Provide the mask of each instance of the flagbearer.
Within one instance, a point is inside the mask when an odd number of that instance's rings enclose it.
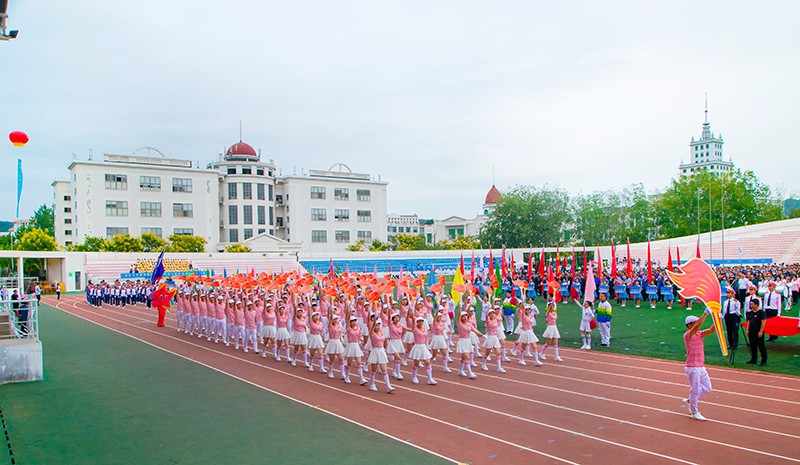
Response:
[[[698,402],[701,397],[712,391],[710,379],[704,365],[704,349],[703,338],[715,332],[714,325],[704,330],[700,330],[707,316],[711,314],[711,309],[707,307],[703,315],[699,318],[692,315],[686,317],[685,322],[687,330],[684,335],[684,341],[687,355],[685,369],[690,385],[690,393],[688,398],[683,400],[689,405],[689,412],[692,418],[701,421],[706,421],[705,417],[700,414],[698,407]]]

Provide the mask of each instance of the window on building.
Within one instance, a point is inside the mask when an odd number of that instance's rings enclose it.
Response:
[[[257,208],[257,223],[260,225],[265,225],[266,223],[266,207],[263,205],[258,205]]]
[[[242,183],[242,194],[243,194],[242,198],[248,200],[252,199],[252,183]]]
[[[347,188],[334,188],[334,199],[337,200],[349,200],[349,189]]]
[[[106,230],[106,236],[110,239],[117,235],[121,235],[128,234],[130,230],[126,227],[107,227]]]
[[[229,242],[234,243],[235,243],[239,241],[239,233],[238,229],[229,229]]]
[[[158,237],[162,237],[162,228],[158,227],[142,227],[141,230],[141,234],[149,233],[153,234]]]
[[[72,219],[68,218],[65,218],[64,220],[64,224],[72,224]]]
[[[172,189],[173,192],[179,192],[192,193],[192,179],[188,178],[173,178],[173,182]]]
[[[327,218],[326,213],[326,209],[322,208],[312,208],[311,211],[311,220],[314,221],[326,221]]]
[[[127,190],[127,175],[111,174],[105,174],[105,189],[122,190]]]
[[[106,212],[106,216],[128,216],[128,201],[106,201],[105,204]]]
[[[238,207],[235,205],[229,205],[228,208],[229,219],[228,220],[228,224],[233,225],[239,224],[238,223]]]
[[[227,170],[227,174],[230,175],[235,175],[237,172],[236,167],[228,167]]]
[[[71,213],[72,209],[71,207],[64,207],[64,213]]]
[[[266,229],[264,228],[258,228],[257,233],[258,234],[262,234],[266,232]]]
[[[243,231],[243,239],[245,240],[250,239],[253,235],[253,229],[251,228],[245,228]]]
[[[67,195],[66,195],[63,197],[64,201],[71,201],[71,196]]]
[[[141,202],[140,207],[140,212],[141,216],[146,217],[162,217],[162,211],[161,202]]]
[[[367,202],[371,201],[371,191],[368,189],[357,189],[357,200],[359,201],[363,201]]]
[[[243,167],[242,170],[242,174],[251,175],[252,173],[252,169],[249,167]]]
[[[187,203],[173,203],[173,217],[193,217],[193,204]]]
[[[235,183],[229,183],[228,186],[228,199],[237,199],[237,184]]]
[[[273,185],[268,185],[268,200],[271,201],[273,200]]]
[[[371,211],[369,210],[358,210],[357,213],[357,221],[360,222],[371,222]]]
[[[335,220],[338,221],[348,222],[350,218],[348,209],[335,209]]]
[[[71,234],[72,236],[72,230],[64,230],[64,235],[70,236]]]
[[[193,228],[174,228],[173,230],[173,234],[176,235],[193,235]]]
[[[257,168],[256,173],[259,176],[263,176],[264,174],[264,169],[262,168]]]
[[[312,243],[326,243],[327,241],[327,231],[323,230],[312,230],[311,233],[311,237]]]
[[[372,240],[372,232],[370,231],[359,231],[358,230],[357,235],[358,240],[362,240],[366,242],[371,242]]]
[[[140,191],[161,191],[161,178],[158,176],[140,176]]]
[[[270,206],[268,207],[269,215],[269,225],[274,225],[274,210],[272,206]]]
[[[311,186],[310,189],[310,198],[313,199],[325,199],[326,197],[326,189],[325,187],[317,186]]]
[[[250,225],[254,224],[253,223],[253,210],[252,205],[244,205],[243,208],[243,224]]]
[[[265,200],[265,184],[261,183],[256,184],[257,190],[257,199],[260,200]]]
[[[350,241],[350,231],[342,230],[336,230],[335,233],[335,239],[336,243],[349,243]]]

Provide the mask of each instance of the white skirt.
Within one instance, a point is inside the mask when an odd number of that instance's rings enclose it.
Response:
[[[277,334],[277,330],[275,326],[274,325],[272,326],[263,326],[261,332],[261,337],[264,338],[275,339]]]
[[[443,335],[433,335],[431,340],[430,349],[432,350],[436,349],[440,350],[445,349],[449,346]]]
[[[546,329],[543,334],[544,339],[545,338],[556,338],[556,339],[560,338],[560,334],[556,326],[554,326],[548,325]]]
[[[522,331],[518,340],[519,343],[524,344],[538,343],[539,341],[531,328],[530,330],[526,330]]]
[[[287,341],[291,339],[291,335],[288,330],[287,328],[277,328],[276,333],[276,337],[274,338],[278,341]]]
[[[304,332],[296,332],[296,331],[292,333],[290,343],[293,345],[307,345],[308,341],[308,337],[306,333]]]
[[[518,323],[515,330],[514,329],[514,334],[521,335],[522,331],[521,327],[521,323]]]
[[[368,338],[366,343],[364,345],[363,350],[366,351],[372,351],[371,338]]]
[[[387,345],[386,353],[391,354],[400,354],[405,353],[405,349],[400,339],[389,339]]]
[[[590,321],[584,321],[582,320],[579,327],[579,331],[584,332],[591,332],[592,330],[590,325]]]
[[[409,352],[409,358],[413,360],[428,360],[432,357],[431,353],[428,348],[425,344],[415,344]]]
[[[350,358],[363,357],[363,353],[360,347],[358,342],[354,342],[352,343],[348,343],[344,351],[344,358]]]
[[[499,339],[497,335],[486,335],[486,338],[483,345],[484,348],[489,349],[500,348],[501,344]]]
[[[402,342],[405,344],[414,344],[414,337],[413,332],[409,331],[408,331],[403,334]]]
[[[389,337],[389,327],[387,326],[382,326],[382,332],[385,339],[388,339]]]
[[[307,349],[323,349],[325,346],[323,342],[321,334],[311,334],[308,338]]]
[[[471,353],[473,350],[473,344],[470,337],[466,338],[459,338],[456,347],[456,353]]]
[[[325,349],[325,354],[330,355],[344,354],[344,347],[340,339],[330,339]]]
[[[497,336],[499,341],[503,341],[507,339],[506,335],[504,331],[502,328],[498,328],[498,336]]]
[[[381,348],[377,348],[372,350],[369,356],[368,360],[368,364],[388,364],[388,358],[385,349]]]
[[[473,346],[479,346],[480,344],[479,338],[477,334],[473,333],[470,333],[469,338],[469,340]]]

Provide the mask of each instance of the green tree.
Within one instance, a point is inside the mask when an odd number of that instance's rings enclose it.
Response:
[[[437,242],[434,247],[435,249],[444,250],[472,250],[480,247],[480,242],[476,236],[459,235],[452,239],[447,239]]]
[[[49,235],[44,231],[38,228],[30,228],[14,245],[14,250],[41,251],[55,251],[59,249],[59,247],[52,236]]]
[[[87,236],[82,244],[76,244],[71,247],[71,251],[82,252],[99,252],[105,250],[107,240],[101,237]]]
[[[234,244],[228,245],[225,249],[225,251],[229,253],[246,253],[251,252],[251,248],[249,246],[240,244],[236,243],[238,244]]]
[[[387,242],[383,242],[377,239],[375,239],[369,244],[368,249],[370,251],[388,251],[393,250],[393,245]]]
[[[37,228],[42,230],[51,236],[54,236],[54,207],[43,204],[35,211],[31,219],[30,227]]]
[[[479,235],[480,244],[484,247],[527,247],[531,245],[556,245],[565,243],[563,234],[567,224],[572,218],[568,193],[562,189],[546,185],[539,188],[532,186],[516,186],[502,196]]]
[[[653,220],[653,209],[649,198],[646,193],[643,185],[636,184],[619,191],[612,190],[596,192],[575,197],[572,202],[574,215],[575,234],[571,238],[571,242],[584,242],[591,245],[598,244],[602,245],[610,243],[613,238],[618,242],[624,242],[628,237],[633,242],[645,241],[649,236],[653,238],[656,230]]]
[[[144,252],[150,252],[161,251],[165,245],[166,241],[153,233],[145,232],[140,237]]]
[[[205,251],[206,239],[202,237],[187,235],[178,235],[174,234],[168,237],[169,243],[166,250],[169,252],[185,252],[189,253],[192,252],[196,253]]]
[[[396,234],[389,239],[393,242],[394,250],[400,251],[417,250],[425,250],[429,248],[426,244],[424,237],[420,235],[404,234]]]
[[[361,239],[359,239],[353,244],[347,247],[346,248],[347,251],[356,252],[360,252],[365,250],[366,249],[366,245],[365,240]]]
[[[735,170],[725,175],[716,175],[703,171],[697,172],[692,176],[673,180],[671,186],[659,196],[656,202],[656,220],[660,230],[659,237],[675,237],[689,235],[722,227],[722,198],[724,192],[724,227],[730,228],[778,220],[783,218],[780,202],[774,198],[769,187],[761,182],[752,171]]]
[[[112,239],[107,241],[103,250],[103,251],[114,252],[142,252],[144,249],[142,242],[139,238],[130,236],[129,234],[116,234]]]
[[[789,215],[789,218],[793,219],[796,218],[800,218],[800,208],[796,208],[792,210]]]

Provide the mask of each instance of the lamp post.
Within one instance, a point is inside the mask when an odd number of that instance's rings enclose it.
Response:
[[[721,195],[721,222],[722,228],[721,226],[722,249],[722,266],[725,267],[725,212],[724,208],[725,204],[724,199],[725,201],[725,186],[724,181],[721,185],[722,190]]]

